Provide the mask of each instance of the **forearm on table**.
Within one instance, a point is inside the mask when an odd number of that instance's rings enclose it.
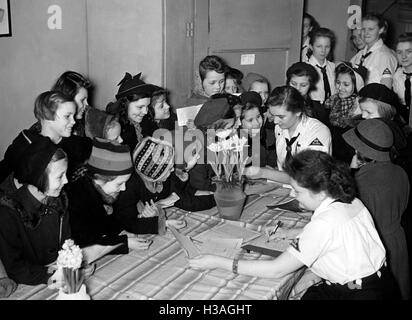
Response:
[[[285,252],[273,260],[259,260],[261,261],[253,260],[239,260],[238,265],[238,274],[253,276],[267,278],[279,278],[297,270],[303,266],[303,264],[289,253]],[[217,257],[217,266],[222,269],[232,271],[233,261],[232,259],[225,258],[221,257]]]
[[[290,176],[285,172],[274,169],[265,168],[261,168],[262,171],[261,172],[260,176],[263,178],[270,180],[275,181],[279,183],[286,184],[290,184]]]

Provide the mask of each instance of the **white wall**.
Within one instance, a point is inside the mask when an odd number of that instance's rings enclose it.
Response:
[[[58,76],[67,69],[72,69],[81,72],[87,72],[86,29],[85,9],[86,5],[85,0],[10,0],[11,10],[12,37],[0,37],[0,160],[7,147],[22,129],[28,128],[35,120],[33,112],[35,98],[42,92],[49,90]],[[53,4],[60,5],[62,9],[62,30],[49,30],[47,24],[49,18],[48,7]]]
[[[347,23],[348,16],[347,11],[350,4],[350,0],[306,0],[306,12],[314,16],[321,26],[331,29],[335,33],[337,40],[334,52],[335,61],[344,61],[345,59],[347,45],[351,45],[347,41],[348,28]]]
[[[113,100],[118,89],[117,85],[127,71],[133,75],[142,72],[143,80],[158,85],[162,84],[163,41],[162,36],[162,0],[87,0],[88,34],[88,62],[90,79],[96,84],[94,105],[99,108],[105,108],[108,102]]]

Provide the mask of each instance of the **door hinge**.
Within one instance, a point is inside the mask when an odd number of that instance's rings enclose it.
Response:
[[[186,37],[189,38],[193,37],[194,33],[194,23],[192,22],[187,22],[186,25]]]

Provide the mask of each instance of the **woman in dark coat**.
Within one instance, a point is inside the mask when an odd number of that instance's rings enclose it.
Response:
[[[401,218],[407,207],[410,188],[407,174],[401,167],[394,164],[390,161],[390,150],[393,144],[393,135],[391,130],[381,119],[369,119],[361,122],[357,127],[346,132],[342,138],[357,151],[352,162],[352,168],[359,168],[355,175],[360,199],[369,210],[373,218],[377,229],[387,252],[387,259],[389,267],[395,278],[403,299],[410,299],[410,286],[407,243],[404,230],[401,225]]]

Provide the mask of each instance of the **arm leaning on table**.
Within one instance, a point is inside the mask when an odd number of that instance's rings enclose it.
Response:
[[[305,265],[286,250],[280,256],[273,260],[266,261],[246,260],[228,259],[228,258],[212,255],[203,255],[189,260],[190,267],[205,269],[209,269],[218,268],[230,271],[244,275],[254,276],[268,278],[280,278],[289,274],[299,269]]]
[[[270,168],[267,167],[263,168],[253,166],[245,168],[244,174],[248,177],[254,179],[258,179],[263,178],[284,184],[290,184],[290,176],[285,172]]]

